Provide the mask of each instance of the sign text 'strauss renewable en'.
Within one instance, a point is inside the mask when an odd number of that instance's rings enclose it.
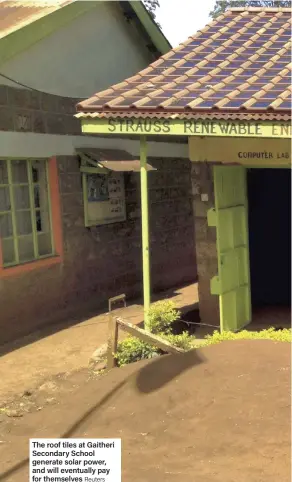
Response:
[[[258,122],[211,120],[200,121],[196,120],[162,119],[151,119],[86,119],[82,120],[82,131],[88,133],[120,134],[131,135],[135,134],[140,135],[173,135],[196,136],[238,137],[291,138],[291,125],[287,122]]]

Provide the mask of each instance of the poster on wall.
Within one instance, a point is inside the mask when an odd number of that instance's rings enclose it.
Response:
[[[88,202],[92,202],[107,201],[109,200],[109,196],[108,183],[107,175],[99,174],[92,174],[87,176],[87,196]]]
[[[123,173],[111,172],[108,174],[87,174],[87,219],[89,225],[100,225],[124,221],[126,217],[125,194]]]

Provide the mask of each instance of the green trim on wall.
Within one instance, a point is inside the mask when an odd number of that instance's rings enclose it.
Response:
[[[13,188],[12,174],[11,163],[11,159],[7,159],[7,168],[9,188],[10,206],[11,217],[12,221],[12,227],[14,250],[14,256],[15,264],[19,264],[19,255],[17,237],[16,235],[17,231],[17,226],[16,217],[15,206]]]
[[[147,32],[152,41],[158,50],[163,54],[167,53],[168,51],[172,49],[171,45],[151,16],[141,1],[134,0],[130,0],[129,3]]]
[[[35,160],[31,158],[19,158],[16,160],[23,160],[26,164],[27,180],[19,182],[13,179],[12,163],[14,159],[10,158],[4,160],[1,156],[0,160],[6,162],[7,174],[7,182],[1,184],[1,188],[8,188],[10,207],[5,211],[0,211],[0,216],[10,214],[12,227],[12,233],[1,237],[0,242],[8,241],[13,244],[14,250],[14,257],[13,261],[3,262],[3,267],[5,268],[22,265],[32,261],[38,260],[54,256],[54,251],[53,228],[49,184],[48,159],[36,159],[44,162],[45,182],[45,194],[47,203],[47,208],[41,205],[38,207],[35,205],[34,190],[37,185],[41,190],[41,180],[34,181],[32,174],[32,162]],[[28,189],[29,203],[29,207],[20,207],[16,205],[15,189],[19,187],[24,187]],[[20,253],[19,240],[30,238],[32,236],[33,256],[30,255],[25,259],[20,260]],[[31,225],[31,232],[19,233],[17,215],[30,213]],[[49,218],[49,226],[47,230],[37,232],[36,212],[44,212],[48,214]],[[39,236],[44,235],[50,235],[51,247],[51,252],[47,254],[39,254]]]
[[[147,141],[145,136],[141,136],[140,141],[140,174],[141,196],[141,210],[142,232],[142,250],[143,272],[143,287],[144,309],[144,327],[146,331],[150,331],[149,320],[149,312],[151,299],[150,278],[150,257],[149,234],[149,214],[148,183],[147,160]]]
[[[26,50],[30,47],[44,38],[73,20],[79,16],[96,7],[96,2],[90,2],[77,1],[49,14],[7,35],[0,42],[0,65],[7,61],[18,54]]]

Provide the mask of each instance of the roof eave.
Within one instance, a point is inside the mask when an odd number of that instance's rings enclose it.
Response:
[[[134,11],[142,25],[146,31],[153,43],[157,49],[162,55],[168,52],[172,47],[170,43],[163,33],[142,2],[142,1],[133,0],[129,0],[128,2],[132,9]]]
[[[287,109],[283,110],[275,109],[251,109],[239,110],[234,108],[226,109],[200,109],[192,110],[178,109],[174,110],[158,110],[156,109],[144,111],[121,109],[117,111],[106,110],[100,111],[80,111],[74,116],[80,119],[89,119],[108,118],[117,119],[123,117],[130,119],[131,118],[144,118],[148,116],[152,118],[161,117],[168,119],[172,119],[177,117],[181,118],[185,117],[189,118],[194,117],[198,118],[201,114],[206,118],[222,117],[225,118],[229,115],[233,117],[237,115],[243,117],[250,117],[253,115],[268,117],[279,116],[283,116],[291,118],[291,110]]]
[[[79,16],[94,8],[94,2],[80,2],[75,0],[71,3],[67,4],[56,10],[48,13],[44,16],[33,21],[8,34],[0,39],[0,65],[3,64],[20,53],[24,51],[44,38],[62,27]]]

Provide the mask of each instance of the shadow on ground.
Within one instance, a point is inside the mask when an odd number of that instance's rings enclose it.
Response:
[[[156,358],[152,362],[147,364],[141,368],[136,376],[136,386],[139,392],[146,394],[150,393],[161,388],[168,383],[180,376],[184,372],[189,369],[204,362],[205,359],[199,351],[195,349],[185,353],[176,355],[166,355]]]
[[[108,311],[107,303],[99,304],[98,307],[95,300],[92,302],[81,303],[79,308],[75,306],[72,311],[67,309],[54,315],[54,322],[51,321],[41,326],[33,332],[13,341],[2,344],[0,338],[0,356],[3,356],[13,351],[38,341],[42,339],[86,321],[90,318],[100,315],[105,315]],[[190,282],[182,286],[170,288],[163,291],[159,290],[152,294],[152,300],[154,302],[161,299],[174,298],[179,295],[179,290],[180,290],[190,285]],[[143,305],[143,298],[133,297],[128,299],[127,300],[127,306],[129,307],[136,304],[139,305]],[[193,309],[196,303],[182,308],[183,312]],[[115,309],[121,306],[115,305]],[[143,322],[138,325],[139,326],[143,326]]]
[[[87,422],[99,410],[130,381],[134,383],[138,391],[142,393],[147,394],[154,392],[178,377],[187,370],[206,361],[202,353],[197,350],[192,350],[185,353],[174,355],[163,355],[152,360],[142,366],[137,373],[131,374],[127,376],[87,411],[76,421],[58,438],[69,438],[74,436],[75,432],[81,428],[83,424]],[[29,464],[29,458],[26,458],[12,467],[0,475],[0,481],[13,481],[12,476]],[[114,370],[123,370],[116,367]]]

